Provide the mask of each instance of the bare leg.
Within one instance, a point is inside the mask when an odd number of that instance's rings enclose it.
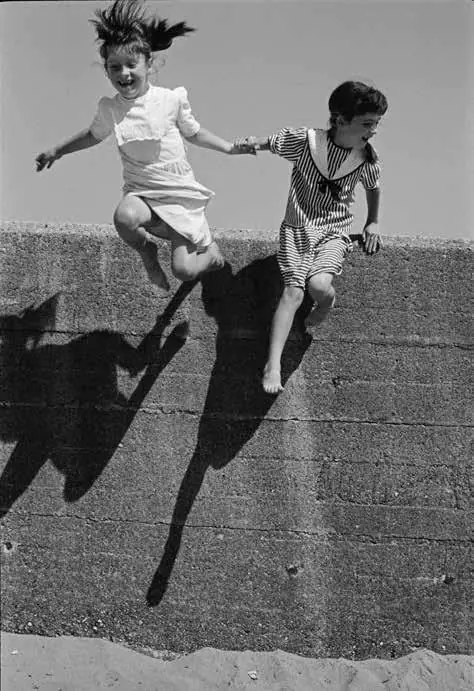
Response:
[[[158,287],[166,291],[169,291],[169,282],[158,260],[157,248],[154,242],[149,239],[145,229],[146,226],[154,226],[157,221],[148,205],[139,197],[134,195],[126,195],[119,204],[114,215],[114,223],[118,233],[125,243],[137,251],[141,257],[144,267],[151,282]]]
[[[264,369],[262,384],[266,393],[277,394],[283,390],[281,382],[281,358],[284,346],[288,337],[294,318],[296,312],[303,300],[304,295],[304,291],[300,288],[293,286],[285,287],[274,315],[271,328],[269,352],[267,362]]]
[[[333,278],[333,274],[327,273],[319,273],[314,275],[309,279],[308,286],[308,291],[315,304],[312,310],[305,321],[305,326],[310,327],[319,324],[326,318],[333,307],[335,302],[335,291],[332,284]]]
[[[150,280],[153,284],[167,292],[170,287],[167,277],[162,268],[158,259],[158,252],[157,247],[154,242],[147,240],[145,246],[141,249],[137,249],[140,255],[145,269]]]
[[[196,279],[205,272],[221,269],[225,262],[223,257],[216,242],[214,240],[204,252],[197,252],[196,246],[191,243],[169,227],[169,231],[172,247],[172,270],[175,277],[182,281],[191,281]]]

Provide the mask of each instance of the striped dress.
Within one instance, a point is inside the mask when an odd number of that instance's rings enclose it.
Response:
[[[285,216],[280,228],[280,243],[278,253],[278,261],[285,285],[304,288],[310,277],[320,272],[341,274],[343,260],[352,247],[349,235],[353,217],[350,210],[356,184],[360,182],[366,190],[378,188],[380,173],[380,163],[369,163],[358,151],[360,162],[349,173],[339,177],[337,173],[354,150],[336,146],[325,131],[319,131],[327,148],[324,152],[327,165],[326,177],[317,167],[310,144],[310,135],[315,130],[283,128],[269,138],[269,150],[293,163],[290,187]]]

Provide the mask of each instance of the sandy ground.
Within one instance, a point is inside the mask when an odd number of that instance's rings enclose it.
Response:
[[[394,660],[370,660],[355,662],[343,659],[311,659],[278,651],[268,653],[223,651],[208,648],[165,662],[157,652],[155,657],[139,653],[114,643],[99,639],[64,637],[54,638],[6,633],[1,633],[2,691],[95,691],[101,689],[129,691],[471,691],[474,687],[474,657],[462,655],[441,656],[429,650],[418,650],[407,656]]]

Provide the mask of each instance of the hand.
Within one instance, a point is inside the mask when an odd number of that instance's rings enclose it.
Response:
[[[41,171],[46,167],[49,169],[53,164],[57,160],[61,157],[55,148],[49,150],[38,155],[35,160],[36,162],[36,168],[37,172]]]
[[[382,248],[382,243],[378,228],[378,223],[370,223],[365,226],[362,235],[364,249],[367,254],[371,254],[375,253]]]
[[[257,155],[256,137],[246,137],[237,139],[233,143],[232,148],[229,153],[232,154],[246,154]]]

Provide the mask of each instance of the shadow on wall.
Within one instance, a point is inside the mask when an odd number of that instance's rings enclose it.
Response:
[[[0,438],[5,442],[17,442],[0,478],[0,516],[4,516],[29,486],[48,458],[65,477],[64,498],[68,503],[78,500],[88,491],[107,465],[134,418],[142,402],[161,372],[183,345],[186,339],[188,324],[178,324],[162,344],[162,334],[179,305],[193,288],[195,283],[182,284],[163,314],[159,316],[154,327],[135,349],[120,333],[109,331],[92,331],[63,345],[41,344],[45,332],[54,330],[59,293],[37,307],[29,307],[20,314],[0,317],[0,330],[2,341],[0,349]],[[128,400],[118,389],[117,371],[118,366],[134,377],[146,370]]]
[[[281,281],[275,255],[253,262],[234,275],[228,263],[223,270],[203,277],[202,297],[205,311],[217,321],[216,361],[213,367],[198,431],[197,445],[180,486],[163,555],[147,592],[148,606],[157,606],[165,594],[180,547],[185,524],[209,467],[217,470],[226,466],[239,452],[256,431],[275,399],[262,390],[261,377],[266,355],[268,334],[273,313],[281,293]],[[303,321],[311,305],[305,301],[297,314],[292,337],[285,348],[282,364],[282,379],[284,383],[298,367],[312,339],[304,332]]]

